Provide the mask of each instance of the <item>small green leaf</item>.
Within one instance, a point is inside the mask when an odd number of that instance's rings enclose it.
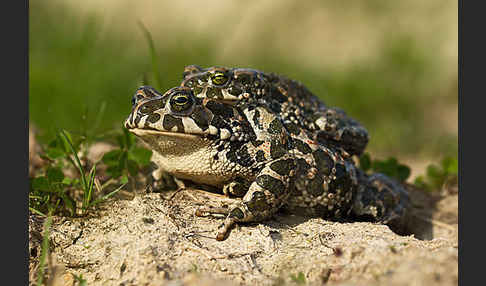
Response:
[[[414,185],[418,187],[419,188],[426,190],[429,190],[429,186],[428,185],[425,181],[424,176],[420,175],[421,176],[417,176],[414,181]]]
[[[364,171],[366,172],[367,171],[371,168],[371,162],[370,155],[368,153],[364,153],[360,158],[359,160],[360,168]]]
[[[35,190],[50,191],[50,185],[48,180],[46,177],[42,176],[43,177],[39,177],[32,179],[32,184],[31,182],[32,188],[33,189]]]
[[[64,177],[64,175],[60,168],[53,167],[49,167],[46,172],[46,175],[50,183],[61,182],[63,181]]]
[[[73,179],[72,179],[68,177],[64,177],[64,179],[62,181],[63,184],[67,185],[71,185],[73,183]]]
[[[123,151],[119,149],[117,149],[108,152],[103,155],[102,159],[103,163],[104,163],[109,166],[118,165],[121,155]]]
[[[409,177],[411,172],[411,170],[408,166],[404,165],[398,165],[397,168],[397,179],[401,181],[402,182],[406,181]]]
[[[87,286],[88,284],[87,285],[87,280],[84,279],[81,273],[79,276],[75,275],[73,275],[75,279],[79,282],[79,286]]]
[[[383,173],[390,176],[393,172],[390,172],[390,168],[389,167],[385,161],[378,160],[374,160],[372,163],[372,169],[377,172]]]
[[[448,158],[444,158],[441,163],[442,163],[442,167],[446,174],[457,175],[458,175],[458,162],[457,158],[447,157]]]
[[[390,157],[386,162],[387,165],[391,167],[392,166],[397,166],[398,164],[398,162],[396,158],[392,157]]]
[[[121,176],[122,174],[122,169],[117,165],[112,165],[114,166],[109,166],[106,170],[107,174],[114,178],[117,178]]]
[[[129,158],[137,162],[139,165],[144,166],[148,165],[150,163],[150,159],[152,154],[152,151],[144,148],[139,147],[135,147],[130,151],[129,156]]]
[[[305,276],[303,272],[299,272],[297,276],[294,275],[296,274],[293,274],[290,276],[291,280],[295,282],[297,284],[302,285],[306,283],[306,281]]]
[[[441,170],[435,165],[429,165],[427,168],[426,172],[427,176],[433,179],[438,179],[442,177]]]
[[[125,174],[120,180],[121,183],[124,184],[128,183],[128,178]]]
[[[132,160],[127,160],[127,168],[130,175],[135,176],[138,172],[138,166],[136,162]]]
[[[64,150],[63,150],[59,148],[50,148],[46,150],[45,154],[49,159],[54,160],[63,157],[65,154]]]
[[[60,192],[59,195],[62,199],[65,205],[70,212],[71,217],[72,216],[75,214],[76,210],[76,205],[73,199],[65,193],[64,192]]]

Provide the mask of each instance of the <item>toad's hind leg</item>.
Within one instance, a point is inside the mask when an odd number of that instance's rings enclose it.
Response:
[[[358,217],[370,218],[374,221],[386,224],[399,232],[405,232],[406,222],[409,213],[410,203],[409,195],[403,186],[392,178],[380,173],[376,173],[367,175],[360,171],[358,178],[359,182],[359,186],[355,197],[352,209],[352,214]]]
[[[247,192],[242,199],[234,204],[225,212],[218,208],[199,208],[196,212],[197,215],[202,215],[202,213],[218,214],[228,214],[223,223],[219,228],[216,238],[218,240],[224,240],[232,227],[239,222],[253,222],[262,221],[269,218],[281,207],[288,197],[290,193],[290,188],[289,188],[292,170],[295,164],[293,159],[289,159],[281,158],[281,159],[268,163],[258,174],[254,182],[252,182]]]

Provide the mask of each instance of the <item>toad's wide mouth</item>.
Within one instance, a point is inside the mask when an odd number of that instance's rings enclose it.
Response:
[[[146,135],[165,136],[176,137],[188,139],[201,139],[204,137],[200,134],[190,134],[177,132],[163,131],[156,130],[152,129],[130,128],[127,128],[128,130],[138,136],[143,137],[148,136]]]

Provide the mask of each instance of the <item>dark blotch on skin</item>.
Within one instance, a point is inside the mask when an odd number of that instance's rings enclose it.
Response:
[[[292,134],[298,135],[300,132],[300,130],[299,126],[293,123],[285,123],[284,125],[287,130]]]
[[[287,150],[293,150],[295,148],[294,139],[292,137],[288,136],[287,143]]]
[[[208,108],[213,114],[222,116],[224,118],[228,118],[233,117],[233,109],[227,105],[213,101],[208,101],[206,104],[206,108]]]
[[[290,170],[294,168],[294,162],[292,159],[289,159],[285,160],[281,160],[274,162],[270,165],[270,169],[271,169],[277,173],[282,176],[288,176],[290,172]]]
[[[308,192],[311,194],[316,197],[322,194],[324,190],[322,186],[323,180],[319,175],[316,175],[313,179],[309,181],[308,188]]]
[[[236,159],[239,164],[245,167],[249,167],[250,166],[254,163],[254,160],[251,158],[249,154],[246,146],[244,146],[238,150],[235,154],[236,154]]]
[[[153,123],[157,122],[159,119],[160,121],[161,115],[157,113],[153,113],[149,115],[147,119],[148,122]]]
[[[283,182],[269,175],[264,174],[257,177],[255,181],[259,186],[269,191],[278,197],[282,194],[284,193],[285,186]]]
[[[260,112],[257,110],[256,109],[252,119],[254,123],[254,124],[256,127],[261,129],[259,121],[260,116]]]
[[[166,130],[171,130],[175,125],[177,128],[177,132],[184,132],[184,126],[181,118],[174,117],[169,114],[168,114],[164,116],[163,123],[163,128]]]
[[[222,152],[225,148],[225,146],[226,145],[222,144],[218,146],[217,149],[218,152]]]
[[[303,174],[307,173],[307,172],[311,167],[306,161],[306,160],[301,158],[297,160],[297,167],[299,174]]]
[[[241,83],[242,85],[246,87],[250,87],[253,80],[251,75],[246,73],[244,74],[238,74],[237,79],[237,81]]]
[[[243,93],[243,90],[238,87],[234,86],[230,86],[227,90],[229,94],[236,96],[238,96]]]
[[[308,154],[308,153],[312,152],[311,148],[305,143],[302,141],[298,139],[294,139],[293,142],[294,142],[294,146],[302,153],[304,154]]]
[[[328,154],[321,150],[317,150],[312,154],[316,163],[316,166],[319,171],[323,174],[328,175],[330,174],[333,167],[333,161],[331,157]]]
[[[255,141],[251,141],[252,145],[255,147],[257,147],[263,144],[265,142],[261,140],[253,140]]]
[[[250,201],[246,202],[246,204],[249,210],[253,212],[256,211],[262,211],[266,210],[270,208],[269,204],[266,202],[266,198],[264,193],[259,191],[257,191],[252,194],[252,197]]]
[[[282,103],[286,101],[287,101],[287,97],[281,93],[279,89],[275,87],[272,87],[271,90],[271,97],[272,99],[278,101],[276,102]]]
[[[353,189],[354,185],[352,180],[344,165],[339,163],[335,165],[336,171],[336,179],[331,182],[329,191],[334,191],[338,189],[341,189],[344,193],[353,192]]]
[[[249,183],[245,180],[243,178],[237,177],[236,179],[235,177],[234,183],[230,192],[233,195],[237,197],[242,197],[245,195],[249,188]]]
[[[242,219],[244,218],[244,214],[241,210],[240,208],[236,208],[234,209],[230,212],[229,217],[233,217],[241,220]]]
[[[137,127],[139,122],[140,122],[141,118],[141,116],[137,114],[135,120],[135,122],[134,122]]]
[[[241,161],[241,155],[246,153],[247,154],[248,153],[245,145],[244,149],[246,150],[242,151],[240,150],[242,147],[244,143],[239,141],[233,141],[235,142],[230,142],[229,146],[229,150],[226,154],[226,158],[231,162],[237,163],[241,165],[240,159]]]
[[[163,108],[163,101],[159,99],[160,100],[151,100],[144,103],[139,107],[138,112],[142,114],[147,114],[152,113],[156,110]]]
[[[275,101],[271,101],[269,105],[269,107],[272,113],[281,113],[281,103]]]
[[[277,159],[281,157],[286,154],[287,151],[284,144],[283,144],[278,140],[273,140],[271,141],[270,154],[272,158],[273,159]]]
[[[270,123],[268,132],[272,134],[278,134],[282,132],[282,127],[283,127],[279,119],[277,118],[276,118]]]
[[[198,127],[200,127],[203,131],[207,129],[208,129],[209,125],[208,119],[209,117],[204,109],[199,106],[197,107],[196,107],[190,116],[194,121]]]
[[[232,130],[231,125],[223,119],[223,117],[216,115],[215,115],[211,121],[211,125],[212,125],[219,129],[223,129]]]
[[[261,150],[258,150],[256,154],[256,159],[258,162],[262,162],[266,160],[264,154],[265,153]]]

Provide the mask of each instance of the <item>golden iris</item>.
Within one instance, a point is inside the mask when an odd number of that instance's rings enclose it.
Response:
[[[227,75],[225,73],[221,72],[216,72],[213,74],[211,74],[211,80],[212,84],[220,86],[225,84],[228,80],[229,79]]]
[[[192,102],[192,98],[184,94],[176,94],[171,98],[170,103],[173,110],[179,112],[184,111],[191,107]]]

